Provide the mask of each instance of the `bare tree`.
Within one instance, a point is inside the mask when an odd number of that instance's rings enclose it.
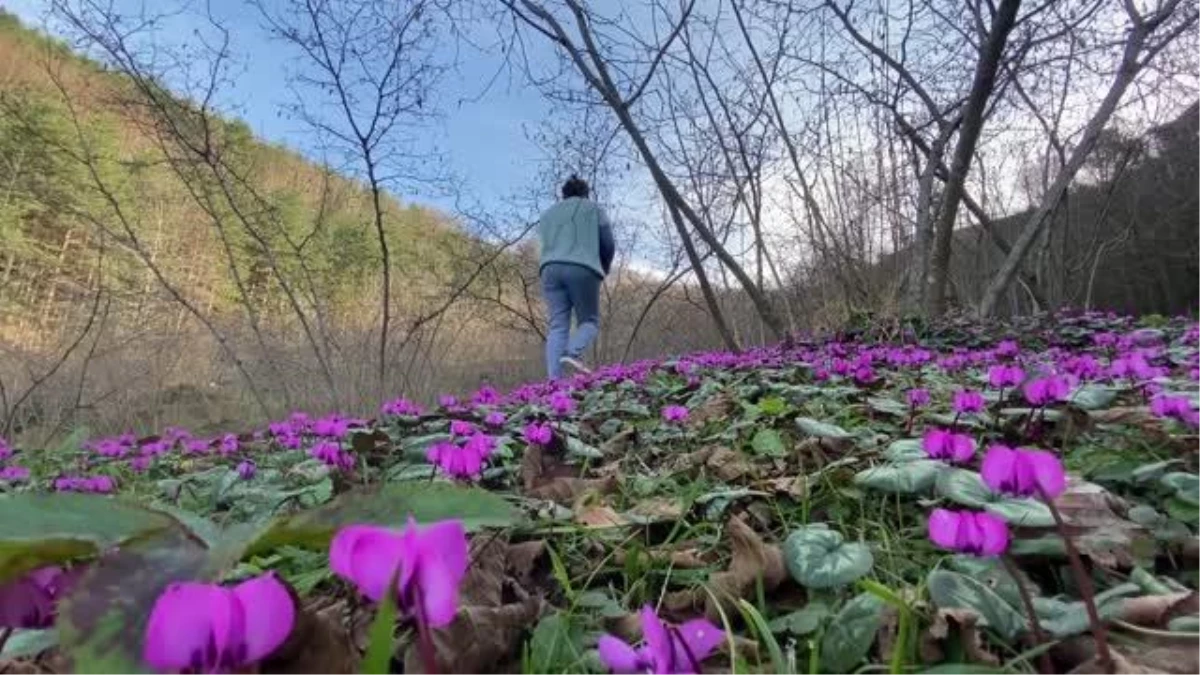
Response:
[[[1038,206],[1025,225],[979,303],[978,314],[986,317],[994,313],[998,301],[1016,276],[1034,242],[1049,224],[1050,216],[1062,199],[1067,189],[1093,148],[1128,88],[1155,56],[1197,25],[1198,15],[1195,7],[1177,0],[1166,0],[1152,13],[1142,14],[1130,0],[1123,4],[1130,23],[1121,58],[1109,89],[1090,118],[1079,141],[1074,147]]]
[[[300,68],[292,75],[298,96],[292,110],[297,116],[352,159],[347,168],[363,176],[371,195],[374,227],[380,255],[381,283],[377,376],[380,396],[384,394],[388,363],[388,342],[392,318],[392,257],[385,224],[387,213],[383,200],[386,187],[414,186],[437,177],[424,168],[432,158],[416,141],[419,125],[434,115],[431,99],[435,82],[448,66],[433,55],[441,35],[434,14],[438,8],[426,0],[290,0],[281,6],[254,1],[273,34],[299,50],[309,68]],[[323,103],[313,97],[329,97],[337,114],[323,114]]]

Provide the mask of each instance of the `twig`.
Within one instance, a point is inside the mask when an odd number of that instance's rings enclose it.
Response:
[[[1043,501],[1050,511],[1067,553],[1069,561],[1087,612],[1097,650],[1097,664],[1103,672],[1110,673],[1114,672],[1112,658],[1107,639],[1107,628],[1100,618],[1095,603],[1092,582],[1085,569],[1078,551],[1072,539],[1067,532],[1065,522],[1053,500],[1039,490]]]
[[[1001,560],[1006,570],[1013,580],[1016,586],[1023,605],[1029,619],[1036,647],[1046,643],[1045,635],[1042,629],[1029,592],[1021,580],[1019,570],[1010,556],[1004,555]],[[1041,673],[1054,673],[1053,667],[1047,651],[1039,655],[1038,664]]]

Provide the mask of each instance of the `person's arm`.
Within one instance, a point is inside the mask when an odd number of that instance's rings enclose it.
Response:
[[[599,235],[599,251],[601,264],[605,274],[608,274],[613,260],[615,256],[615,244],[611,225],[603,209],[599,209],[598,213]]]

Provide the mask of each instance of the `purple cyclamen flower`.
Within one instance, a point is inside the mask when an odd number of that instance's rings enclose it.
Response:
[[[484,420],[485,424],[492,427],[502,427],[506,422],[506,417],[502,412],[496,411],[492,411],[487,414]]]
[[[237,465],[236,470],[240,478],[244,480],[252,480],[256,474],[256,466],[254,462],[249,460],[244,460]]]
[[[309,455],[323,462],[328,466],[348,471],[353,469],[355,465],[355,461],[354,456],[347,452],[343,451],[337,442],[329,441],[323,441],[315,445],[310,449]]]
[[[968,461],[974,456],[976,449],[976,443],[971,436],[941,429],[930,429],[924,435],[922,441],[922,447],[930,458],[959,463]]]
[[[986,512],[954,511],[938,508],[931,513],[928,520],[929,537],[936,545],[948,550],[966,553],[982,557],[998,556],[1007,550],[1009,542],[1009,531],[1007,523],[999,517]]]
[[[14,451],[10,445],[2,438],[0,438],[0,460],[4,460],[9,458],[13,455]]]
[[[147,455],[143,454],[132,458],[129,461],[129,469],[135,473],[142,473],[149,469],[153,460],[153,455]]]
[[[120,457],[127,453],[130,447],[125,445],[118,439],[102,439],[95,442],[92,447],[93,451],[102,456],[109,457]]]
[[[554,392],[548,399],[549,406],[556,415],[565,416],[573,413],[576,407],[576,402],[570,395],[564,392]]]
[[[46,629],[54,625],[57,602],[68,593],[80,574],[76,570],[66,571],[56,565],[33,570],[18,578],[0,585],[0,630],[13,629]]]
[[[526,425],[523,430],[523,438],[530,444],[544,446],[549,445],[553,438],[553,431],[551,427],[548,423],[543,423],[531,422]]]
[[[910,408],[917,409],[928,405],[931,399],[929,391],[923,388],[914,388],[906,391],[906,399]]]
[[[170,426],[172,427],[167,427],[162,436],[173,444],[176,442],[188,440],[192,437],[191,433],[187,430],[180,427]]]
[[[967,365],[967,356],[960,354],[954,354],[940,358],[937,363],[945,372],[952,373],[962,369]]]
[[[1003,340],[998,344],[994,350],[994,352],[997,356],[1006,358],[1015,356],[1021,351],[1019,346],[1014,340]]]
[[[475,427],[470,422],[455,419],[450,422],[450,432],[452,436],[459,437],[467,437],[473,435],[476,431]]]
[[[23,482],[29,479],[30,475],[30,469],[19,465],[9,465],[0,468],[0,481],[3,481],[12,483]]]
[[[168,453],[171,449],[173,445],[173,441],[163,438],[159,440],[147,443],[141,447],[140,454],[145,457],[152,457]]]
[[[228,455],[237,452],[239,445],[239,441],[237,435],[229,433],[222,436],[217,447],[221,455]]]
[[[1162,370],[1149,364],[1142,354],[1134,352],[1112,361],[1109,368],[1109,376],[1116,379],[1124,378],[1134,380],[1152,380],[1163,374]]]
[[[462,522],[455,520],[443,521],[419,528],[411,518],[403,532],[371,525],[351,525],[340,529],[331,541],[329,558],[332,571],[355,585],[361,594],[378,603],[389,590],[398,601],[399,608],[411,618],[432,628],[444,627],[453,621],[457,613],[459,589],[466,574],[468,562],[468,546]]]
[[[472,395],[472,403],[478,406],[483,405],[494,405],[500,402],[500,396],[498,391],[489,385],[484,385]]]
[[[311,425],[311,417],[306,413],[297,411],[290,414],[288,419],[291,424],[293,432],[300,433],[308,431]]]
[[[984,483],[995,493],[1027,497],[1036,496],[1053,499],[1062,494],[1066,487],[1066,477],[1062,463],[1056,455],[1049,451],[1023,448],[1015,449],[996,444],[990,446],[982,461],[980,473]]]
[[[685,406],[677,405],[668,405],[661,410],[661,415],[664,420],[671,423],[683,422],[687,420],[689,415],[689,411]]]
[[[271,422],[268,426],[268,430],[271,435],[277,438],[285,436],[292,435],[296,433],[291,422],[289,421],[279,421],[277,422]]]
[[[334,414],[315,421],[312,426],[312,430],[315,435],[327,438],[331,438],[340,439],[346,436],[354,420]]]
[[[984,400],[982,396],[979,392],[971,390],[960,390],[953,395],[952,408],[957,414],[978,413],[984,409]]]
[[[198,454],[207,452],[210,448],[211,442],[204,439],[192,439],[185,442],[185,450],[190,453]]]
[[[439,406],[445,409],[450,409],[456,407],[458,404],[458,400],[455,396],[449,395],[440,395],[438,399]]]
[[[115,490],[116,484],[112,477],[102,475],[91,477],[62,477],[55,479],[53,486],[56,491],[65,492],[76,492],[106,494]]]
[[[612,635],[605,635],[600,638],[597,645],[601,661],[614,673],[701,673],[701,664],[725,639],[725,631],[705,619],[694,619],[676,627],[669,626],[659,618],[652,607],[648,605],[641,610],[640,615],[644,640],[641,647],[637,648]]]
[[[1014,387],[1020,384],[1025,378],[1025,373],[1019,366],[1001,365],[997,365],[989,368],[988,373],[989,384],[992,388],[999,389]]]
[[[1151,399],[1150,406],[1151,412],[1158,417],[1175,419],[1182,423],[1192,427],[1200,426],[1200,412],[1193,408],[1191,399],[1186,396],[1175,396],[1164,394],[1160,394]]]
[[[871,366],[867,365],[861,365],[854,370],[853,378],[857,384],[862,385],[870,384],[876,380],[876,376]]]
[[[386,415],[415,417],[421,415],[423,411],[419,405],[405,398],[398,398],[384,404],[381,408],[381,412]]]
[[[216,584],[181,582],[170,584],[157,599],[151,611],[143,641],[143,659],[157,671],[218,673],[225,672],[243,672],[275,651],[289,637],[295,622],[295,608],[292,596],[273,571],[229,588]]]
[[[472,479],[477,478],[481,475],[484,457],[477,446],[460,446],[452,442],[440,442],[431,446],[426,453],[427,460],[449,476],[461,479]]]
[[[1023,388],[1024,397],[1032,406],[1043,406],[1056,402],[1066,400],[1070,393],[1070,384],[1066,378],[1058,375],[1052,375],[1047,377],[1035,379],[1028,382]]]

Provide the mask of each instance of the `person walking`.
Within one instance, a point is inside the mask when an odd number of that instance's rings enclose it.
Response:
[[[599,333],[599,288],[610,268],[615,252],[611,225],[601,207],[589,198],[589,184],[573,174],[563,185],[561,191],[562,199],[545,211],[538,221],[540,252],[539,273],[548,313],[549,325],[545,350],[547,374],[551,380],[562,377],[564,366],[580,372],[591,372],[582,360],[582,355]],[[572,312],[575,320],[575,332],[570,331]]]

